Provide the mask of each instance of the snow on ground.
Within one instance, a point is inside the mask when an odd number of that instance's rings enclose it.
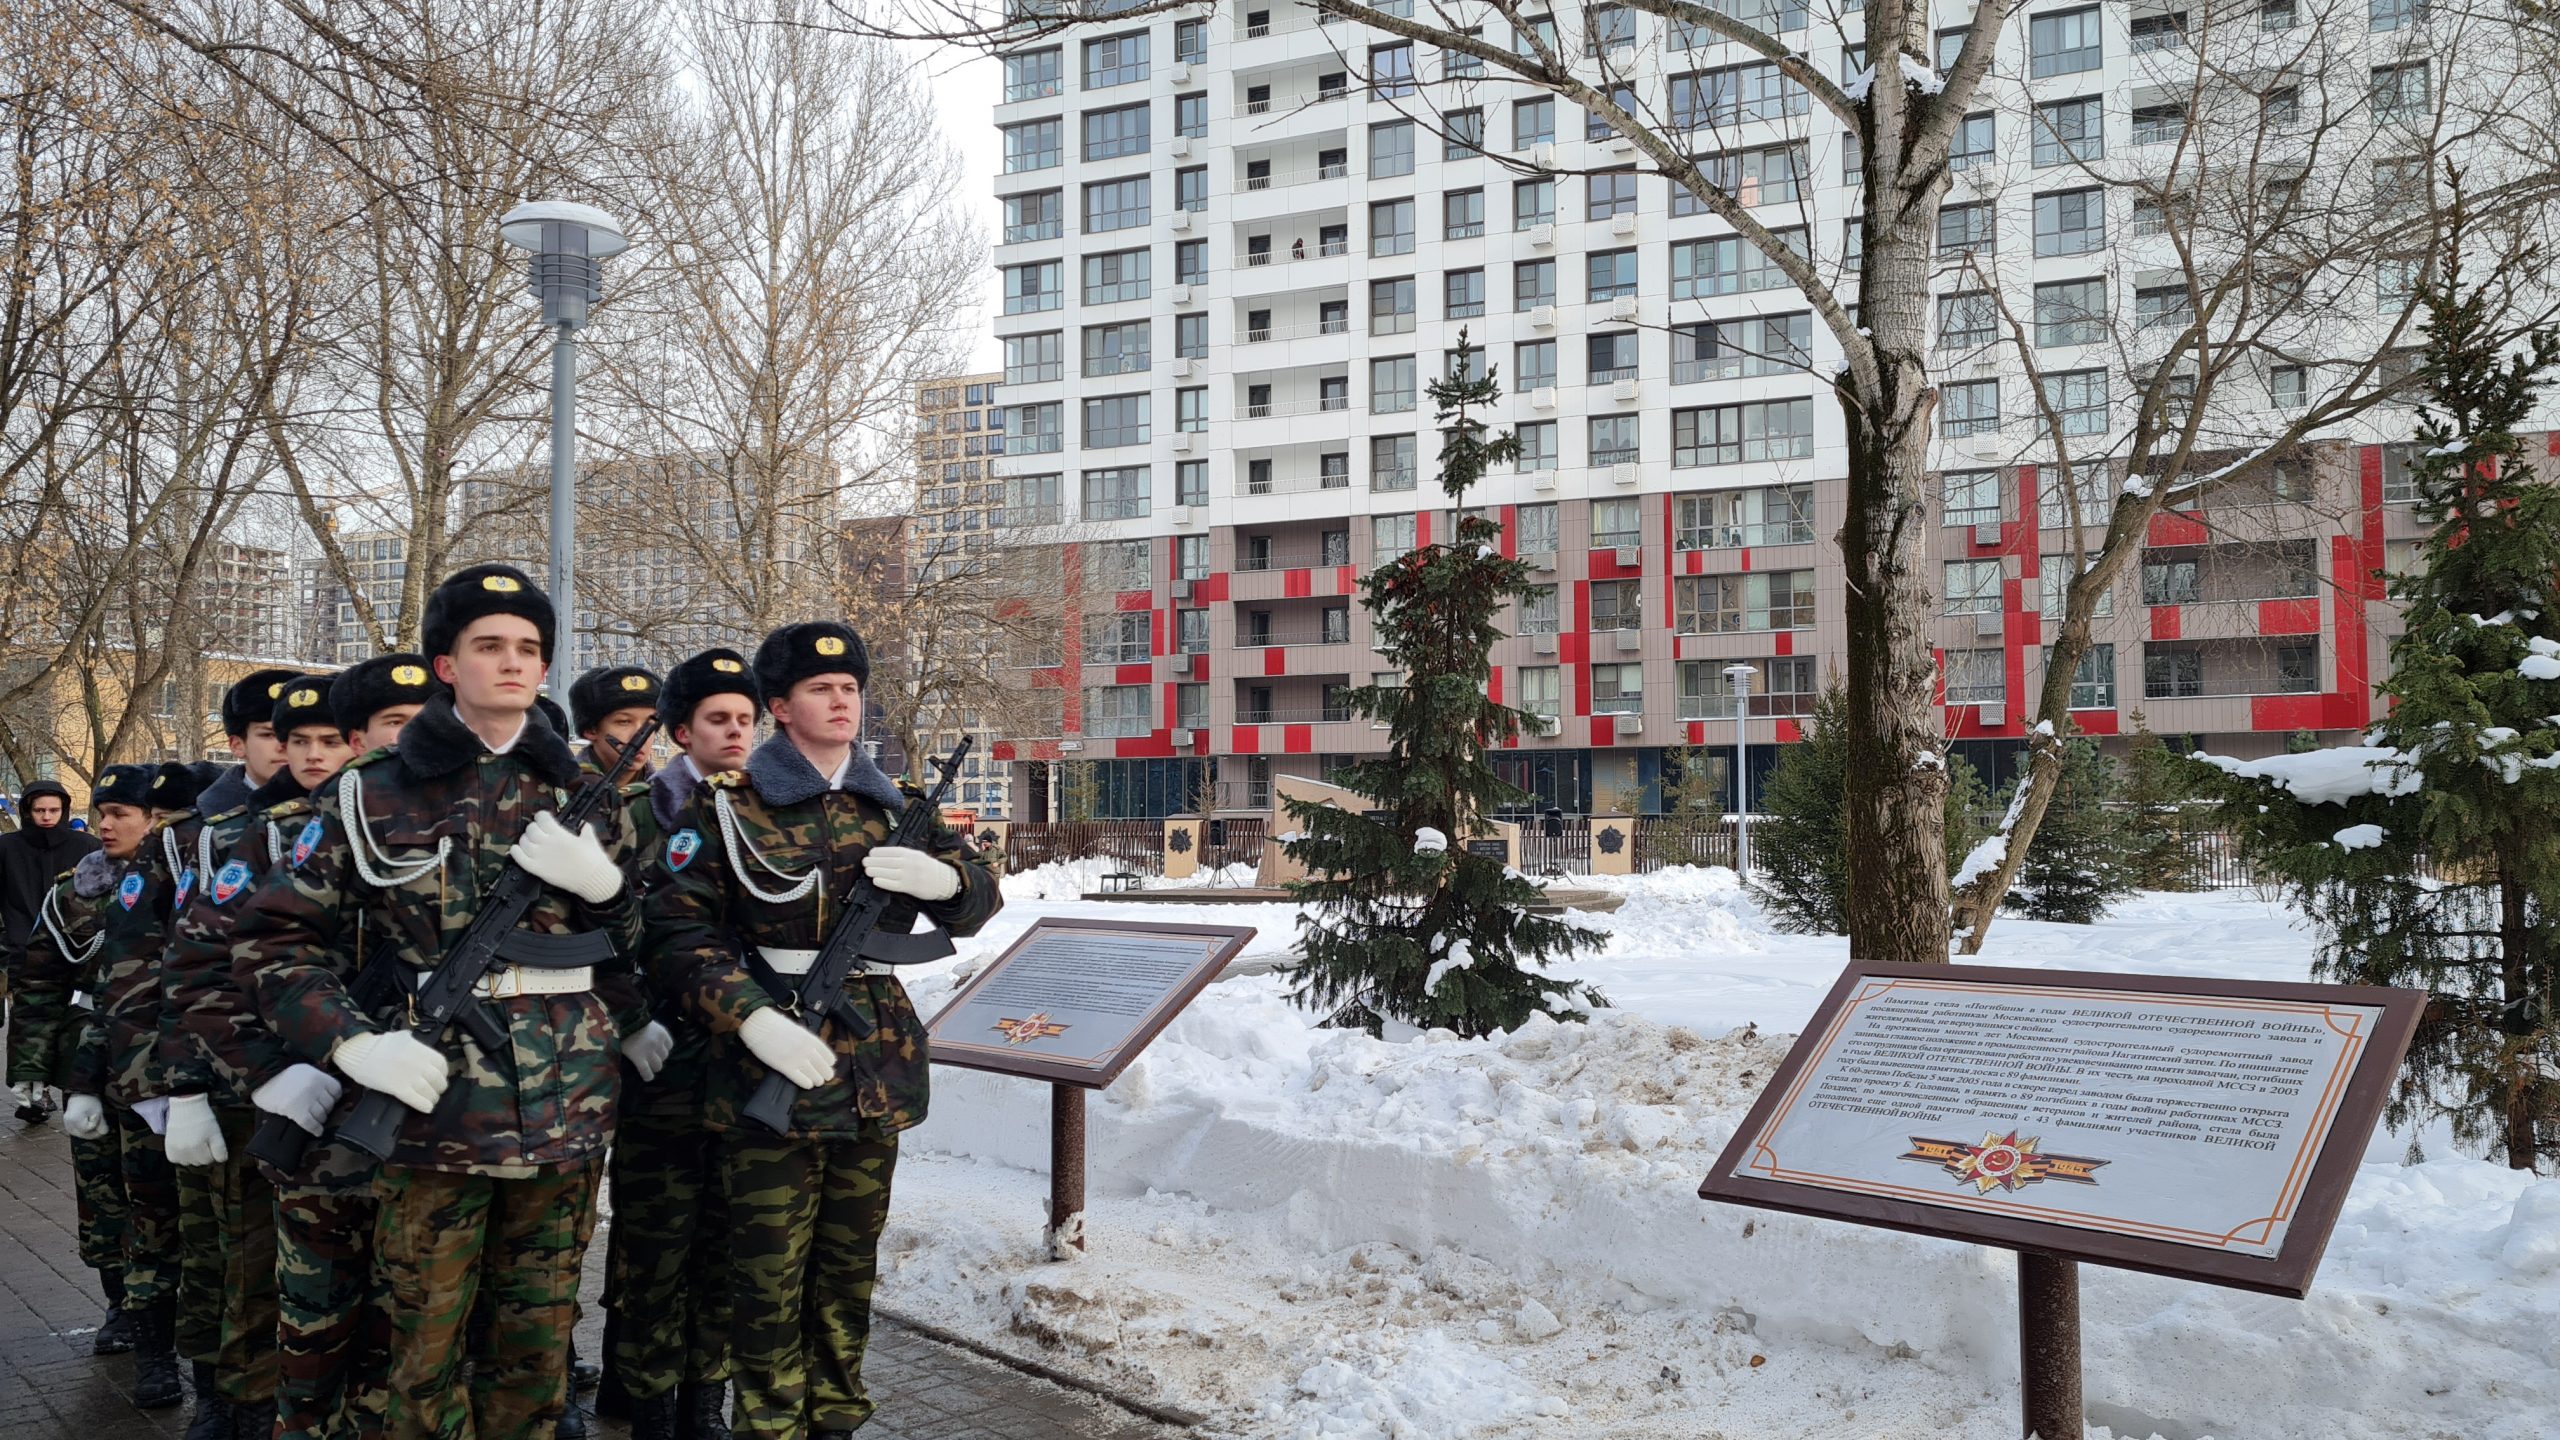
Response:
[[[1579,883],[1625,891],[1622,909],[1590,917],[1608,946],[1572,966],[1613,1002],[1585,1025],[1543,1022],[1482,1042],[1436,1034],[1398,1043],[1314,1028],[1272,973],[1237,973],[1211,987],[1112,1088],[1088,1101],[1091,1253],[1074,1264],[1041,1263],[1048,1107],[1043,1086],[939,1067],[931,1120],[907,1137],[879,1302],[1211,1417],[1210,1433],[1276,1440],[1568,1436],[1616,1440],[2006,1439],[2016,1433],[2014,1261],[2000,1251],[1698,1201],[1697,1184],[1845,959],[1845,941],[1774,933],[1728,871],[1683,870]],[[2237,1440],[2550,1440],[2560,1414],[2560,1186],[2469,1159],[2399,1165],[2404,1141],[2383,1137],[2369,1151],[2312,1295],[2303,1303],[2084,1266],[2085,1354],[2093,1436]],[[2303,979],[2311,938],[2294,915],[2245,893],[2141,896],[2092,928],[2000,921],[1983,959],[1995,964]],[[931,1015],[972,967],[1045,914],[1254,925],[1248,963],[1284,957],[1296,915],[1288,904],[1181,906],[1079,901],[1087,876],[1050,866],[1006,881],[1008,907],[982,936],[910,988]]]

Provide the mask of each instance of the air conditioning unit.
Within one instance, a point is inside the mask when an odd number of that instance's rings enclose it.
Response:
[[[1170,80],[1176,84],[1186,83],[1192,78],[1193,66],[1186,62],[1178,62],[1170,67]]]
[[[1622,567],[1633,567],[1641,564],[1642,552],[1640,546],[1617,546],[1613,548],[1613,562]]]
[[[1641,467],[1634,463],[1622,463],[1610,467],[1610,477],[1613,484],[1624,487],[1637,485],[1641,478]]]
[[[1192,137],[1185,135],[1175,135],[1170,142],[1170,154],[1176,157],[1186,157],[1191,153]]]
[[[1637,226],[1636,215],[1621,213],[1612,217],[1611,231],[1614,236],[1633,236],[1636,232]]]
[[[1633,321],[1637,316],[1637,303],[1635,297],[1618,297],[1610,303],[1609,318],[1614,321]]]
[[[1552,492],[1557,488],[1556,473],[1550,470],[1542,470],[1533,473],[1532,488],[1537,491]]]
[[[1530,323],[1533,328],[1542,329],[1553,329],[1557,323],[1556,307],[1551,304],[1533,307],[1530,313]]]
[[[1999,636],[2005,631],[2005,617],[1997,611],[1978,612],[1974,615],[1976,636]]]
[[[1187,210],[1177,210],[1172,214],[1171,229],[1177,233],[1187,233],[1192,230],[1194,222],[1194,212]]]
[[[1642,734],[1643,729],[1642,716],[1633,714],[1615,716],[1613,727],[1614,734],[1622,737]]]
[[[1178,579],[1173,582],[1172,593],[1176,599],[1187,601],[1194,598],[1198,581],[1191,579]]]
[[[1529,717],[1527,728],[1530,733],[1538,736],[1552,738],[1561,732],[1561,722],[1560,717],[1537,715]]]
[[[1620,133],[1613,133],[1606,142],[1606,148],[1613,153],[1631,153],[1635,147],[1631,137]]]
[[[1643,635],[1641,629],[1623,628],[1614,632],[1616,649],[1623,653],[1640,652],[1643,644]]]
[[[1178,529],[1189,529],[1201,524],[1205,507],[1197,505],[1177,505],[1171,509],[1172,525]]]
[[[1195,731],[1190,728],[1172,728],[1169,733],[1170,743],[1177,747],[1186,747],[1195,744]]]
[[[1183,431],[1176,434],[1173,444],[1174,450],[1178,453],[1191,453],[1195,448],[1198,437],[1195,432]]]
[[[1172,362],[1172,373],[1175,378],[1189,378],[1196,373],[1198,361],[1191,357],[1179,357]]]
[[[1553,141],[1533,143],[1530,155],[1532,165],[1541,168],[1551,168],[1556,164],[1557,150]]]
[[[1986,726],[1997,726],[2004,723],[2003,706],[1998,703],[1987,703],[1976,706],[1976,716],[1979,723]]]
[[[1972,528],[1974,543],[1978,545],[1997,545],[2001,539],[2001,523],[1997,521],[1976,522]]]
[[[1634,380],[1618,380],[1613,387],[1613,399],[1618,402],[1634,402],[1639,396],[1639,383]]]
[[[1556,242],[1556,227],[1551,223],[1542,223],[1531,227],[1528,233],[1529,243],[1533,248],[1544,249],[1552,249]]]
[[[1176,284],[1168,288],[1168,298],[1173,302],[1179,304],[1189,302],[1192,298],[1193,287],[1187,284]]]
[[[1521,558],[1534,572],[1549,573],[1556,569],[1556,554],[1551,551],[1526,553]]]
[[[1558,640],[1556,636],[1543,634],[1533,637],[1533,653],[1540,655],[1555,655],[1558,651]]]
[[[1062,739],[1058,744],[1058,750],[1062,753],[1072,753],[1081,752],[1084,748],[1083,742],[1078,739]]]
[[[1551,386],[1542,386],[1534,390],[1531,395],[1532,408],[1538,410],[1553,410],[1557,404],[1557,389]]]

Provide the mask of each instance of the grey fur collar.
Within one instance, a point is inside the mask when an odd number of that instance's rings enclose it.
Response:
[[[701,782],[688,760],[681,756],[652,775],[649,784],[649,795],[652,812],[662,831],[671,831]]]
[[[450,692],[440,692],[432,697],[401,732],[400,743],[391,751],[405,771],[420,780],[431,780],[452,773],[473,762],[489,748],[458,719]],[[581,777],[581,767],[564,740],[553,731],[538,709],[527,712],[524,731],[508,753],[524,761],[543,782],[560,787],[574,786]]]
[[[224,768],[220,776],[199,795],[193,808],[198,816],[211,817],[238,809],[249,802],[253,788],[247,778],[244,765],[233,764]]]
[[[94,850],[83,856],[75,865],[72,873],[74,893],[84,899],[97,897],[104,894],[112,882],[117,864],[102,850]]]
[[[787,806],[811,800],[831,788],[785,734],[778,733],[758,745],[749,759],[745,770],[758,796],[770,803]],[[893,783],[861,752],[857,743],[841,789],[871,800],[895,817],[904,801]]]

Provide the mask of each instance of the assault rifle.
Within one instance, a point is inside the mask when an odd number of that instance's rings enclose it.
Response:
[[[846,996],[846,985],[867,960],[896,965],[926,963],[955,953],[947,934],[938,929],[929,937],[881,932],[881,921],[910,897],[879,888],[858,872],[841,903],[839,920],[829,932],[811,968],[792,985],[789,996],[777,995],[787,1013],[813,1033],[822,1033],[827,1018],[834,1017],[857,1042],[868,1039],[877,1027]],[[964,735],[948,757],[932,761],[940,776],[931,791],[906,803],[884,845],[923,849],[973,740]],[[769,1072],[742,1113],[777,1135],[787,1133],[796,1086],[779,1072]]]
[[[483,1052],[494,1059],[512,1053],[507,1024],[474,992],[482,979],[504,959],[503,948],[553,939],[515,930],[546,882],[523,867],[509,863],[493,883],[467,929],[419,987],[413,1003],[411,1034],[433,1047],[449,1025],[460,1025]],[[588,781],[557,815],[560,825],[575,833],[618,795],[621,777],[634,758],[645,753],[659,723],[653,715],[619,746],[616,762]],[[407,1106],[379,1092],[367,1091],[335,1133],[338,1139],[381,1160],[389,1158]]]

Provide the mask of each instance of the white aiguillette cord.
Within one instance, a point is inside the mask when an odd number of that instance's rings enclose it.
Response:
[[[792,885],[783,892],[769,892],[761,888],[749,874],[746,864],[732,865],[732,872],[750,894],[767,904],[788,904],[803,898],[814,888],[819,878],[819,868],[814,866],[806,873],[796,876],[773,865],[746,841],[735,818],[727,792],[715,790],[714,805],[722,833],[732,855],[741,855],[773,877]]]
[[[451,836],[440,837],[432,854],[407,866],[396,865],[384,856],[364,825],[362,805],[363,776],[358,768],[350,767],[340,773],[340,816],[348,837],[349,850],[360,876],[371,886],[386,889],[402,885],[441,868],[451,849]]]

